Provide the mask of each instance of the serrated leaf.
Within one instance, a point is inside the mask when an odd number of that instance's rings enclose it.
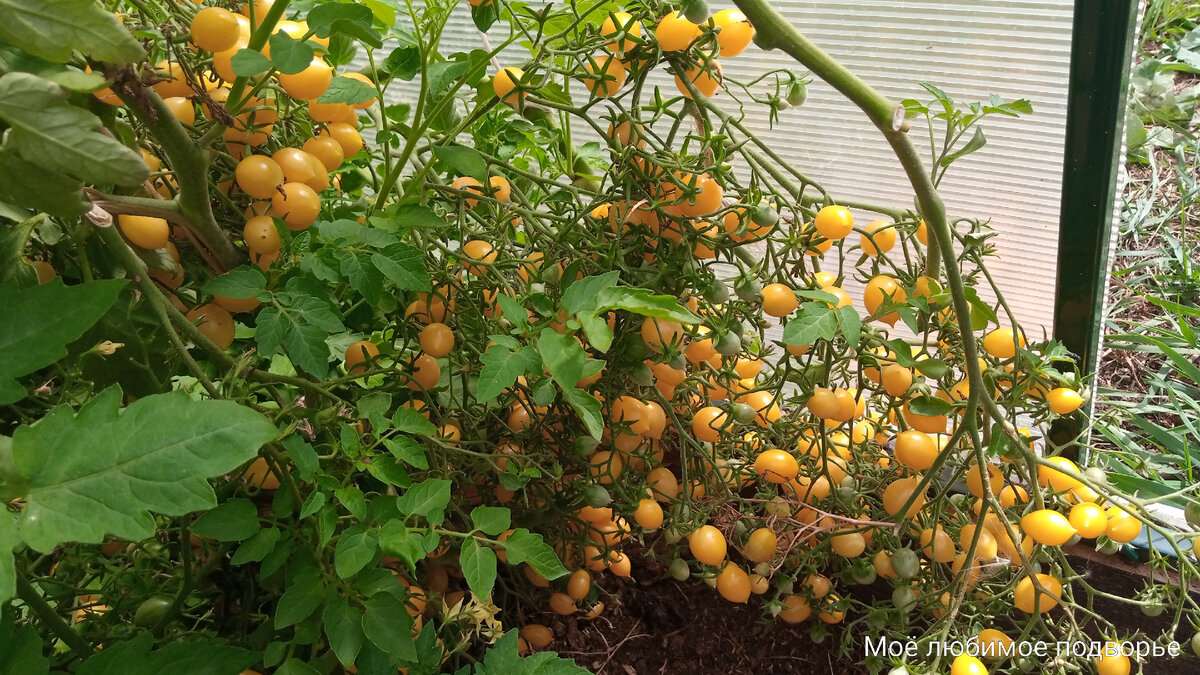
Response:
[[[317,325],[309,323],[299,323],[290,325],[285,338],[285,347],[288,357],[296,367],[315,377],[320,378],[324,377],[327,371],[330,354],[325,341],[328,335],[324,329]]]
[[[101,543],[107,533],[134,541],[149,537],[155,528],[151,512],[174,516],[213,507],[217,499],[207,479],[231,471],[255,456],[259,448],[279,433],[265,416],[229,401],[193,400],[182,392],[148,396],[120,410],[121,391],[114,387],[102,392],[77,411],[60,405],[35,424],[18,428],[13,440],[13,465],[28,485],[22,492],[27,505],[16,517],[21,538],[34,550],[48,551],[61,542]]]
[[[273,307],[267,307],[260,310],[256,317],[256,329],[255,333],[257,352],[265,357],[269,357],[275,354],[283,342],[286,327],[277,309]]]
[[[270,55],[271,62],[278,71],[284,74],[296,74],[302,72],[311,65],[315,55],[312,46],[305,42],[301,42],[293,38],[283,30],[274,33],[269,37]]]
[[[75,670],[76,675],[159,675],[170,672],[178,672],[184,664],[188,675],[228,675],[239,672],[256,664],[261,658],[261,654],[203,638],[170,641],[157,650],[152,650],[154,639],[150,631],[142,631],[130,640],[107,642],[103,650],[98,650]]]
[[[431,525],[440,525],[444,520],[444,511],[450,500],[452,483],[448,480],[431,478],[411,486],[399,498],[397,504],[400,511],[407,515],[418,515],[425,518]]]
[[[562,295],[561,302],[562,309],[572,315],[583,313],[596,313],[598,305],[597,301],[599,294],[607,289],[616,287],[619,280],[619,271],[613,270],[603,274],[590,276],[571,282]]]
[[[247,48],[241,48],[230,59],[231,67],[236,75],[242,77],[252,77],[268,71],[272,66],[272,60],[260,51]]]
[[[340,272],[355,290],[359,292],[368,303],[373,306],[378,305],[382,298],[384,278],[380,271],[373,264],[369,254],[345,251],[341,258]]]
[[[948,166],[959,158],[972,153],[982,148],[986,143],[986,139],[983,131],[981,127],[976,126],[972,138],[963,146],[957,150],[942,157],[939,163],[944,167]]]
[[[641,315],[658,319],[675,321],[687,324],[699,323],[702,319],[680,304],[675,296],[656,294],[648,289],[618,286],[601,290],[597,295],[596,302],[597,309],[594,313],[600,313],[614,309],[621,309]]]
[[[383,62],[382,69],[400,80],[411,81],[420,70],[420,48],[415,46],[402,46],[393,50]]]
[[[376,248],[383,248],[400,242],[395,234],[379,227],[372,227],[350,220],[340,219],[321,223],[316,226],[321,240],[325,242],[338,243],[362,244]]]
[[[841,332],[848,345],[853,349],[857,349],[861,333],[861,318],[855,308],[851,306],[843,306],[838,308],[836,314]]]
[[[366,602],[362,625],[366,637],[378,648],[405,661],[413,661],[417,657],[412,632],[413,618],[407,610],[403,600],[390,593],[382,593],[373,596]]]
[[[301,519],[306,518],[321,510],[325,505],[327,501],[327,495],[323,492],[318,490],[312,492],[305,500],[301,507],[300,516]]]
[[[246,499],[231,499],[204,514],[193,523],[191,529],[193,534],[223,542],[242,541],[259,532],[260,528],[258,510],[254,503]]]
[[[379,270],[400,289],[422,292],[430,292],[432,284],[431,278],[424,264],[424,257],[421,251],[406,244],[398,243],[390,246],[377,253],[373,254],[372,261]]]
[[[573,336],[559,333],[548,327],[542,330],[537,341],[537,350],[545,367],[563,390],[573,389],[578,381],[584,377],[584,369],[589,359],[585,350]]]
[[[485,33],[492,27],[499,18],[499,8],[498,3],[493,2],[489,2],[484,4],[471,7],[471,13],[473,22],[478,30]]]
[[[464,578],[475,597],[482,600],[490,597],[495,583],[497,572],[497,557],[491,549],[482,546],[473,538],[464,539],[461,547],[459,559]]]
[[[318,103],[343,103],[352,105],[365,103],[375,100],[378,96],[378,92],[375,86],[350,77],[339,76],[332,79],[330,86],[325,93],[317,99]]]
[[[544,542],[541,535],[532,533],[524,528],[517,528],[503,543],[506,553],[506,557],[509,565],[518,565],[522,563],[527,563],[542,576],[550,581],[566,575],[568,571],[552,548]]]
[[[491,401],[516,382],[518,377],[536,368],[539,364],[537,353],[533,348],[525,347],[513,350],[501,344],[490,345],[480,359],[482,367],[477,386],[476,395],[478,402],[485,403]]]
[[[339,537],[335,550],[335,570],[340,578],[345,579],[352,577],[364,568],[373,559],[377,549],[377,542],[376,537],[373,533],[356,528],[349,528]]]
[[[374,15],[370,8],[363,5],[352,4],[324,3],[313,8],[306,17],[309,28],[319,37],[324,38],[339,34],[361,41],[370,46],[377,49],[383,45],[379,35],[372,26]]]
[[[405,407],[400,407],[392,414],[392,425],[397,431],[424,436],[433,436],[437,434],[437,428],[429,419],[413,408]]]
[[[15,72],[0,77],[0,118],[12,127],[7,133],[7,145],[23,158],[50,171],[71,176],[86,183],[100,184],[137,185],[149,177],[149,171],[141,156],[111,136],[103,134],[100,120],[94,114],[66,103],[66,91],[54,84],[30,74]]]
[[[0,152],[0,195],[11,203],[52,215],[67,218],[75,217],[86,213],[92,206],[82,191],[83,183],[68,176],[47,170],[36,164],[22,159],[12,152]]]
[[[598,439],[602,436],[604,429],[604,421],[602,413],[602,406],[599,400],[592,394],[572,386],[572,387],[564,389],[564,397],[584,423],[592,437]]]
[[[413,439],[405,436],[397,436],[385,440],[384,444],[392,455],[413,467],[422,470],[429,470],[428,460],[420,443]]]
[[[511,511],[505,507],[477,506],[471,512],[472,523],[474,528],[489,535],[496,536],[511,526]]]
[[[814,344],[818,340],[831,340],[836,336],[838,328],[838,320],[836,312],[827,304],[820,302],[810,302],[801,306],[799,315],[787,323],[784,329],[782,340],[786,345],[802,346]]]
[[[519,304],[517,300],[505,294],[502,293],[497,295],[497,301],[501,310],[502,316],[516,326],[520,327],[524,327],[528,325],[528,312]]]
[[[322,616],[324,631],[331,648],[341,664],[348,667],[353,665],[366,639],[362,629],[362,611],[350,605],[346,598],[337,597],[328,599]]]
[[[138,63],[146,57],[140,44],[113,14],[92,0],[0,0],[0,39],[41,58],[60,63],[70,61],[73,51],[77,50],[99,61],[117,64]]]
[[[267,281],[265,273],[256,266],[241,266],[211,280],[204,284],[202,291],[206,293],[234,298],[250,298],[265,290]]]
[[[67,356],[67,344],[77,339],[106,314],[127,282],[123,280],[101,280],[67,287],[58,278],[47,283],[20,290],[12,284],[0,285],[0,358],[0,405],[6,405],[22,399],[26,392],[14,379],[34,372]]]
[[[460,176],[470,176],[486,185],[488,179],[486,163],[478,151],[468,147],[460,146],[436,146],[431,149],[435,157],[449,173]]]

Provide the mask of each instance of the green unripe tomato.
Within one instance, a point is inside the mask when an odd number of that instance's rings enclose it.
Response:
[[[760,299],[762,287],[761,283],[756,279],[747,277],[738,281],[735,287],[735,292],[740,299],[747,302],[754,302]]]
[[[733,417],[735,421],[741,424],[747,424],[754,421],[757,415],[757,411],[750,405],[743,403],[737,403],[732,406],[731,411]]]
[[[742,341],[738,334],[730,332],[719,337],[714,347],[716,352],[724,356],[732,356],[740,352],[742,347]]]
[[[892,604],[898,610],[904,613],[908,613],[913,607],[917,599],[916,591],[910,586],[906,585],[895,587],[892,594]]]
[[[910,579],[916,576],[920,573],[920,560],[916,553],[912,549],[906,548],[900,548],[892,553],[891,561],[893,569],[900,579]]]
[[[1189,501],[1185,507],[1184,513],[1186,521],[1194,530],[1200,530],[1200,502],[1194,501]]]
[[[135,612],[134,619],[134,624],[139,627],[147,628],[152,627],[158,623],[166,614],[172,605],[172,600],[168,598],[159,596],[152,596],[141,603]]]
[[[684,17],[694,24],[703,24],[708,20],[710,13],[706,0],[687,0],[683,6]]]
[[[807,89],[805,84],[801,82],[794,82],[790,88],[787,96],[787,100],[790,105],[798,107],[804,104],[807,98]]]
[[[705,300],[712,304],[724,304],[729,298],[729,290],[726,284],[718,279],[714,279],[704,293]]]
[[[691,573],[687,563],[678,557],[669,564],[669,574],[678,581],[685,581],[690,577]]]
[[[780,219],[779,212],[769,204],[763,203],[756,206],[751,215],[751,219],[754,224],[760,227],[767,228],[772,228],[777,225]]]

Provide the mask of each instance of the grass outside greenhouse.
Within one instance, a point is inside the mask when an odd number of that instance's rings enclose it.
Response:
[[[953,101],[930,73],[921,98],[891,101],[812,43],[764,0],[727,3],[583,0],[547,4],[483,0],[6,0],[0,3],[0,496],[0,675],[330,674],[805,673],[939,674],[1200,672],[1200,481],[1191,455],[1200,435],[1200,274],[1193,230],[1200,207],[1200,5],[1174,0],[1146,2],[1130,84],[1126,161],[1101,361],[1091,376],[1060,342],[1021,328],[989,268],[1006,233],[981,214],[947,214],[937,187],[969,157],[986,159],[988,123],[1032,114],[1029,100]],[[865,204],[826,188],[753,131],[748,116],[802,107],[819,78],[868,117],[912,184],[905,204]],[[760,50],[787,54],[789,65],[742,82],[721,67]],[[470,15],[485,48],[456,53],[444,39],[449,17]],[[1091,429],[1067,448],[1042,441],[1052,423]]]

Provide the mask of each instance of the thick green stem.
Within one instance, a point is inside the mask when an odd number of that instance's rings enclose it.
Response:
[[[221,263],[227,268],[235,267],[242,257],[228,235],[216,221],[210,202],[208,172],[210,160],[208,153],[196,145],[184,127],[172,114],[155,91],[147,87],[135,92],[118,92],[125,103],[147,128],[166,153],[171,167],[175,173],[179,189],[177,199],[179,212],[191,228]],[[150,110],[144,110],[142,101],[149,102]]]
[[[91,645],[68,624],[33,586],[23,573],[18,570],[16,577],[17,592],[22,601],[44,622],[47,627],[80,658],[86,658],[92,655],[93,651]]]
[[[904,107],[883,96],[810,41],[772,7],[769,0],[733,0],[758,31],[756,39],[764,49],[778,48],[791,56],[844,95],[862,110],[882,133],[900,162],[916,194],[919,209],[931,234],[929,241],[929,259],[932,264],[942,262],[961,333],[970,388],[965,415],[973,415],[984,387],[977,356],[977,347],[970,321],[969,305],[964,291],[963,280],[954,256],[940,253],[953,251],[953,238],[948,224],[944,206],[907,132]]]

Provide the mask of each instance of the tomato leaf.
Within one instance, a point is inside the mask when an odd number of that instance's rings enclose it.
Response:
[[[59,86],[30,74],[15,72],[0,77],[0,118],[12,127],[8,132],[7,143],[23,158],[48,170],[70,176],[86,183],[102,184],[137,185],[149,177],[148,168],[140,155],[109,135],[103,134],[100,120],[94,114],[66,103],[66,91]]]
[[[402,46],[393,50],[383,62],[382,69],[400,80],[411,81],[420,70],[420,49],[416,46]]]
[[[253,502],[245,499],[232,499],[203,514],[192,524],[191,531],[198,536],[210,538],[220,542],[242,541],[259,532],[260,526],[257,508]]]
[[[41,641],[33,625],[16,626],[13,622],[5,622],[0,629],[0,675],[43,675],[49,672],[49,660],[42,654]]]
[[[601,290],[596,297],[596,314],[602,313],[613,309],[621,309],[641,315],[663,320],[670,320],[688,324],[695,324],[701,322],[701,318],[682,306],[674,296],[656,294],[644,288],[618,286]]]
[[[379,544],[382,551],[386,554],[400,559],[407,565],[410,571],[415,575],[416,571],[415,565],[417,561],[424,559],[426,552],[422,544],[422,535],[418,532],[410,532],[400,520],[390,520],[380,529]]]
[[[911,400],[909,405],[912,412],[920,415],[933,416],[948,415],[953,409],[952,405],[943,399],[931,396],[921,396]]]
[[[260,51],[247,48],[242,48],[231,57],[230,63],[235,75],[243,77],[251,77],[268,71],[272,65],[272,60]]]
[[[379,34],[372,26],[374,15],[370,8],[363,5],[351,4],[325,3],[315,7],[308,13],[306,20],[311,30],[319,37],[325,38],[337,34],[348,36],[377,49],[383,45]]]
[[[311,65],[314,58],[314,50],[309,44],[296,40],[285,32],[280,31],[271,35],[269,39],[270,53],[270,61],[279,72],[286,74],[296,74],[303,71]]]
[[[942,360],[930,358],[925,358],[915,362],[916,369],[924,375],[934,379],[938,379],[948,370],[949,366]]]
[[[12,284],[0,285],[0,364],[0,405],[11,404],[25,397],[26,391],[15,379],[27,375],[55,362],[67,355],[67,345],[81,336],[112,307],[126,282],[122,280],[101,280],[68,287],[58,279],[20,291]],[[55,309],[47,315],[43,310],[49,306]]]
[[[515,383],[518,377],[536,368],[539,364],[538,354],[532,347],[524,347],[516,349],[498,343],[490,346],[479,359],[483,367],[480,374],[476,390],[476,398],[481,403],[489,402]]]
[[[398,436],[393,438],[385,439],[384,444],[392,455],[417,469],[428,470],[429,464],[423,448],[418,442],[411,438],[404,436]]]
[[[345,579],[352,577],[364,568],[374,558],[377,548],[377,542],[375,533],[364,531],[359,525],[346,530],[339,536],[335,551],[335,571],[340,578]]]
[[[432,284],[431,278],[425,266],[423,252],[402,242],[387,247],[372,255],[372,262],[380,271],[400,289],[422,292],[430,292]]]
[[[201,290],[206,293],[234,298],[250,298],[255,296],[266,289],[267,278],[264,272],[256,266],[245,265],[234,269],[205,283]]]
[[[330,353],[329,348],[325,341],[328,335],[326,331],[321,326],[310,323],[293,323],[287,332],[285,339],[285,347],[288,357],[296,367],[317,378],[323,378],[328,368]]]
[[[603,435],[604,427],[604,421],[602,415],[602,406],[599,400],[591,394],[573,386],[563,390],[566,399],[583,421],[591,436],[598,439]]]
[[[787,323],[784,329],[782,340],[786,345],[802,346],[814,344],[818,340],[831,340],[836,336],[838,328],[838,316],[834,309],[822,302],[810,302],[802,305],[798,316]]]
[[[433,154],[446,170],[455,175],[472,177],[486,185],[488,179],[486,162],[477,150],[463,146],[436,146],[432,148]]]
[[[354,78],[339,76],[332,79],[330,86],[317,100],[318,103],[331,103],[362,104],[374,100],[378,97],[378,92],[374,86]]]
[[[348,667],[353,665],[366,639],[362,627],[363,612],[349,604],[346,598],[335,595],[327,599],[322,618],[322,622],[330,647],[342,665]]]
[[[527,563],[539,574],[549,580],[554,580],[569,573],[552,548],[544,542],[541,535],[532,533],[524,528],[517,528],[503,543],[509,565],[518,565],[522,563]]]
[[[407,661],[415,660],[416,654],[414,639],[412,634],[413,618],[409,613],[402,598],[390,593],[380,593],[371,597],[364,605],[365,610],[362,621],[362,627],[365,635],[377,648]]]
[[[440,525],[444,520],[444,512],[450,500],[452,483],[448,480],[431,478],[413,485],[402,495],[397,499],[397,506],[401,512],[409,516],[418,515],[423,517],[432,525]]]
[[[281,535],[280,529],[270,527],[260,531],[245,541],[235,552],[230,561],[232,565],[241,565],[251,562],[258,562],[262,560],[273,550]]]
[[[944,156],[940,160],[940,165],[944,167],[948,166],[959,158],[972,153],[982,148],[987,143],[982,128],[977,126],[972,137],[967,143],[957,150]]]
[[[857,349],[862,327],[861,318],[855,308],[851,306],[841,306],[836,311],[836,316],[841,332],[847,343],[853,349]]]
[[[434,436],[437,432],[437,428],[429,419],[413,408],[405,407],[399,407],[393,414],[391,420],[393,425],[397,431],[424,436]]]
[[[490,597],[495,583],[497,572],[497,558],[494,552],[490,548],[482,547],[475,538],[469,537],[462,542],[459,558],[463,574],[473,595],[478,599],[482,600]]]
[[[511,514],[509,508],[501,507],[479,506],[472,510],[471,515],[472,523],[474,528],[494,537],[510,527],[511,521]]]
[[[280,629],[300,622],[309,617],[322,604],[324,584],[320,573],[313,568],[306,568],[298,573],[293,573],[294,567],[289,570],[289,584],[277,603],[275,617],[275,628]]]
[[[213,507],[217,499],[206,479],[232,471],[255,455],[260,446],[277,436],[276,427],[263,415],[229,401],[194,401],[181,391],[145,397],[120,410],[121,390],[113,386],[101,393],[76,412],[66,406],[59,406],[34,425],[19,427],[13,439],[13,467],[26,483],[20,492],[27,506],[15,517],[20,536],[33,550],[48,551],[61,542],[101,543],[107,534],[135,541],[151,536],[155,527],[150,512],[177,515]]]
[[[77,50],[100,61],[117,64],[135,63],[145,59],[145,53],[140,44],[112,12],[105,11],[102,5],[91,0],[1,0],[0,5],[0,39],[41,58],[60,63],[70,61],[73,51]]]
[[[262,658],[260,653],[230,646],[213,640],[201,639],[176,640],[165,644],[157,650],[152,650],[154,640],[150,631],[142,631],[130,640],[108,642],[103,650],[99,650],[81,664],[75,672],[79,675],[148,675],[176,671],[181,664],[187,664],[188,675],[226,675],[253,666]]]
[[[22,159],[12,152],[0,152],[0,196],[15,204],[41,212],[66,218],[75,217],[87,212],[91,205],[82,191],[83,183],[71,177],[50,171],[34,163]]]

